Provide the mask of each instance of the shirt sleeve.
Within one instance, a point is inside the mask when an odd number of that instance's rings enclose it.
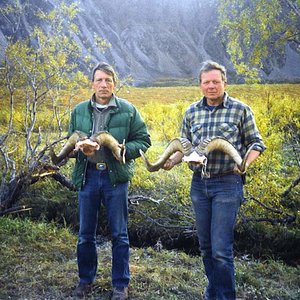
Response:
[[[246,106],[244,113],[244,119],[241,125],[242,131],[241,129],[242,135],[242,140],[245,147],[248,148],[253,145],[253,150],[255,150],[261,152],[265,151],[266,147],[263,141],[256,124],[255,119],[253,112],[250,107]]]

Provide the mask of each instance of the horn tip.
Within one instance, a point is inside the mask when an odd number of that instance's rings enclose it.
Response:
[[[143,157],[144,158],[145,157],[145,153],[140,149],[139,148],[139,152],[142,158]]]

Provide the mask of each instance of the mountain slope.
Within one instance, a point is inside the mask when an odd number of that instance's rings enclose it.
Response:
[[[91,48],[94,63],[103,60],[115,65],[121,76],[132,75],[136,84],[151,83],[161,79],[174,78],[178,80],[197,77],[199,66],[202,60],[210,59],[215,60],[225,65],[228,69],[229,77],[232,81],[236,80],[235,75],[225,48],[221,43],[221,39],[216,34],[216,1],[188,0],[178,2],[174,0],[100,0],[88,0],[79,2],[80,11],[77,20],[80,32],[75,38],[83,46],[83,55],[85,55],[86,49]],[[277,55],[268,69],[263,75],[264,79],[275,81],[300,81],[300,69],[294,67],[300,64],[300,56],[291,48],[287,46],[286,56],[279,59],[284,62],[279,65]],[[22,17],[18,31],[20,36],[29,35],[34,25],[40,21],[33,15],[38,8],[45,11],[49,11],[61,2],[57,0],[29,0],[29,7],[31,11]],[[0,44],[5,45],[5,36],[10,35],[16,20],[8,20],[0,17]],[[94,47],[94,39],[95,35],[105,38],[113,46],[103,54]],[[80,67],[84,68],[83,62]]]

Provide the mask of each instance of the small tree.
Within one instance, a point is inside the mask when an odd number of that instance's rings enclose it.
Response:
[[[68,7],[63,1],[59,7],[48,13],[39,10],[36,15],[41,21],[43,26],[35,26],[29,38],[17,39],[16,34],[19,27],[17,23],[12,36],[8,38],[8,42],[4,52],[4,58],[2,62],[0,88],[5,96],[1,99],[2,105],[0,132],[0,171],[2,175],[0,186],[0,216],[14,207],[23,189],[45,176],[55,174],[57,179],[63,180],[57,169],[50,165],[48,158],[45,154],[48,147],[46,142],[57,137],[52,131],[61,133],[67,128],[63,127],[68,119],[73,97],[79,87],[87,83],[87,79],[81,72],[77,71],[77,62],[80,58],[81,50],[74,38],[78,29],[74,22],[78,11],[77,3],[73,3]],[[9,5],[2,8],[0,12],[8,19],[12,17],[17,20],[19,15],[30,9],[30,4],[22,5],[17,3],[13,6]],[[103,39],[101,46],[103,51],[107,45]]]
[[[219,16],[219,31],[224,37],[224,43],[225,43],[232,62],[236,69],[237,73],[242,75],[251,79],[257,79],[259,75],[259,70],[266,66],[268,61],[272,59],[274,51],[284,54],[288,42],[295,50],[300,52],[300,37],[299,33],[300,25],[300,0],[271,0],[267,1],[255,0],[220,0],[218,12]]]

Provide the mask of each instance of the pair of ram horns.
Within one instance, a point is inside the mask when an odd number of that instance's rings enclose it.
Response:
[[[199,145],[194,148],[189,140],[185,138],[176,138],[170,141],[165,150],[158,160],[151,164],[142,150],[140,150],[141,157],[142,157],[145,163],[146,167],[149,172],[153,172],[157,171],[163,167],[165,163],[173,153],[179,151],[184,154],[183,161],[188,162],[197,162],[201,164],[206,164],[207,160],[207,155],[214,150],[218,150],[223,152],[229,155],[235,162],[240,171],[243,173],[246,171],[246,161],[248,156],[254,145],[254,144],[248,149],[246,154],[243,160],[240,155],[233,145],[229,141],[222,137],[217,136],[217,137],[206,139],[202,141]]]
[[[57,165],[67,158],[70,153],[74,150],[80,150],[86,155],[92,155],[102,146],[109,148],[114,156],[120,163],[125,164],[125,147],[120,147],[118,142],[109,132],[103,131],[96,133],[89,137],[84,133],[80,131],[74,131],[72,135],[71,135],[57,156],[55,153],[53,147],[51,147],[49,152],[51,160],[53,164]]]

